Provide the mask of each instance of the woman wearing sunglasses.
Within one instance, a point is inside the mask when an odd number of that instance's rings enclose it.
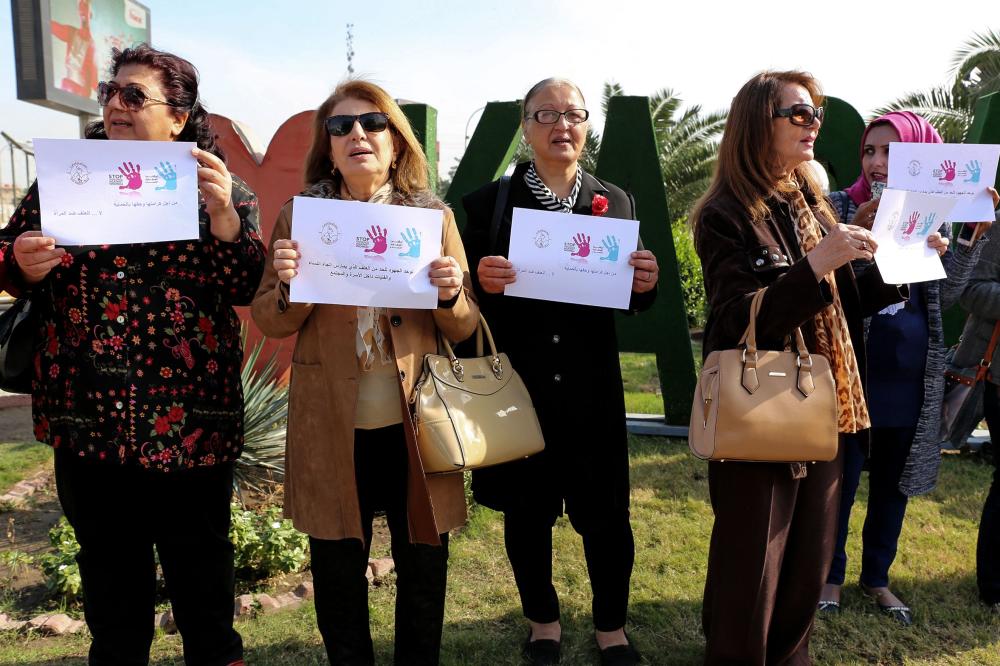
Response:
[[[531,458],[473,472],[473,492],[479,503],[504,513],[505,544],[529,627],[523,655],[534,665],[559,662],[561,633],[559,602],[552,581],[552,527],[564,510],[582,539],[592,586],[595,636],[603,664],[637,664],[640,656],[625,634],[634,545],[629,518],[629,477],[624,398],[615,328],[615,311],[610,309],[504,296],[504,288],[515,281],[516,269],[507,259],[513,207],[630,219],[635,219],[634,201],[622,190],[583,171],[578,162],[586,139],[588,114],[580,88],[565,79],[543,79],[524,96],[522,126],[524,138],[532,150],[533,159],[515,167],[505,198],[501,198],[501,184],[496,181],[463,198],[468,217],[464,238],[476,272],[473,283],[498,345],[516,366],[531,395],[545,439],[545,451]],[[658,270],[654,254],[641,248],[628,259],[635,268],[630,311],[646,310],[655,300]]]
[[[948,278],[910,285],[910,300],[890,305],[866,321],[866,342],[868,353],[868,397],[872,428],[869,436],[846,438],[844,450],[844,480],[833,560],[819,605],[820,612],[838,613],[847,564],[846,545],[850,514],[867,454],[869,474],[868,504],[862,536],[860,586],[863,593],[871,597],[880,610],[904,625],[912,624],[912,610],[889,589],[889,569],[895,557],[909,496],[927,493],[935,488],[940,460],[939,426],[944,386],[944,337],[941,314],[957,302],[982,249],[981,226],[973,232],[980,241],[950,248],[950,224],[943,223],[926,241],[941,256]],[[886,114],[869,123],[861,139],[862,173],[848,189],[830,194],[833,206],[843,223],[872,227],[880,199],[873,195],[873,184],[886,184],[888,172],[890,142],[941,143],[941,136],[924,118],[907,111]],[[854,267],[859,272],[870,269],[870,264],[860,263]]]
[[[703,353],[738,347],[747,324],[754,293],[767,286],[757,321],[758,344],[764,349],[782,349],[786,338],[800,327],[810,352],[828,358],[836,382],[838,431],[846,435],[870,427],[862,380],[864,371],[863,316],[904,298],[897,286],[885,285],[876,269],[856,279],[850,261],[872,258],[877,247],[869,229],[837,223],[836,215],[820,191],[809,165],[822,120],[821,95],[817,81],[803,72],[763,72],[747,82],[733,100],[720,146],[717,168],[710,187],[691,213],[696,247],[702,263],[709,310]],[[703,608],[707,664],[782,665],[810,663],[809,639],[816,607],[832,555],[842,464],[839,455],[834,461],[814,463],[709,462],[708,481],[715,520],[711,538]]]
[[[420,373],[424,354],[436,352],[438,331],[455,343],[468,337],[477,328],[478,308],[472,297],[465,254],[451,211],[428,189],[428,162],[402,110],[382,88],[361,79],[341,83],[317,110],[305,170],[306,189],[302,196],[438,209],[445,219],[439,257],[430,263],[430,283],[438,288],[438,308],[431,310],[359,307],[290,302],[288,288],[305,256],[290,238],[292,202],[282,208],[271,239],[272,257],[253,303],[253,317],[265,335],[282,338],[296,333],[290,393],[285,485],[285,510],[297,528],[309,534],[318,625],[332,664],[375,664],[369,625],[366,575],[374,511],[385,511],[397,575],[395,664],[437,664],[443,623],[449,531],[465,523],[466,509],[462,474],[424,476],[404,405]]]
[[[238,318],[232,306],[249,304],[263,271],[265,256],[259,233],[257,199],[252,191],[226,168],[198,94],[198,73],[189,61],[142,45],[112,53],[111,81],[99,84],[103,118],[87,128],[88,139],[186,141],[197,143],[200,238],[187,241],[63,248],[41,235],[37,184],[33,185],[4,231],[0,247],[7,276],[3,288],[28,295],[40,313],[39,342],[32,383],[35,436],[55,447],[55,473],[59,500],[80,544],[78,559],[83,588],[85,617],[91,633],[90,664],[146,664],[152,638],[156,584],[155,547],[188,664],[211,665],[243,664],[241,638],[233,629],[234,561],[228,534],[234,462],[243,447],[242,353]]]

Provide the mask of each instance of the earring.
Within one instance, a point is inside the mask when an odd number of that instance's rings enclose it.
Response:
[[[336,176],[337,174],[337,168],[336,164],[333,164],[331,171],[332,176]]]
[[[394,169],[398,168],[397,167],[397,163],[396,158],[394,158],[391,164],[391,168]]]

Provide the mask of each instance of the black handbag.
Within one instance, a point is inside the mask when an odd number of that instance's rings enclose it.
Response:
[[[26,297],[18,298],[0,317],[0,390],[13,393],[31,394],[32,367],[34,360],[34,352],[38,336],[38,327],[37,312],[30,299]]]
[[[983,358],[977,366],[962,368],[953,363],[956,347],[949,349],[946,356],[945,384],[940,425],[939,438],[943,446],[948,445],[952,448],[962,448],[983,417],[983,403],[984,383],[988,375],[993,354],[1000,339],[1000,320],[995,326]]]

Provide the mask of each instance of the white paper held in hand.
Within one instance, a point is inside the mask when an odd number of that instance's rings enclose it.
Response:
[[[624,309],[629,307],[634,269],[628,262],[638,243],[639,221],[633,220],[514,208],[508,257],[516,272],[516,281],[505,286],[505,295],[569,303]]]
[[[882,194],[872,233],[878,244],[874,259],[885,283],[908,284],[946,278],[946,274],[937,251],[927,245],[927,237],[945,224],[958,201],[953,197],[887,189]]]
[[[993,202],[987,188],[996,182],[1000,145],[990,144],[947,144],[894,142],[889,144],[888,188],[930,194],[947,195],[956,198],[956,204],[946,222],[993,222],[995,218]]]
[[[294,302],[421,309],[437,308],[438,290],[430,283],[429,264],[441,254],[443,221],[443,210],[306,197],[294,197],[291,238],[298,242],[301,257],[298,273],[290,282],[290,298]]]
[[[191,152],[196,144],[186,142],[34,139],[42,233],[55,238],[58,245],[99,245],[195,239],[199,237],[197,163]]]

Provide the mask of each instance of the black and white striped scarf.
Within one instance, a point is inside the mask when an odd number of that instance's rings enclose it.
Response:
[[[575,205],[582,185],[582,169],[577,165],[576,178],[574,186],[568,197],[560,199],[546,186],[539,176],[532,160],[524,177],[525,182],[542,206],[551,211],[570,213]]]

